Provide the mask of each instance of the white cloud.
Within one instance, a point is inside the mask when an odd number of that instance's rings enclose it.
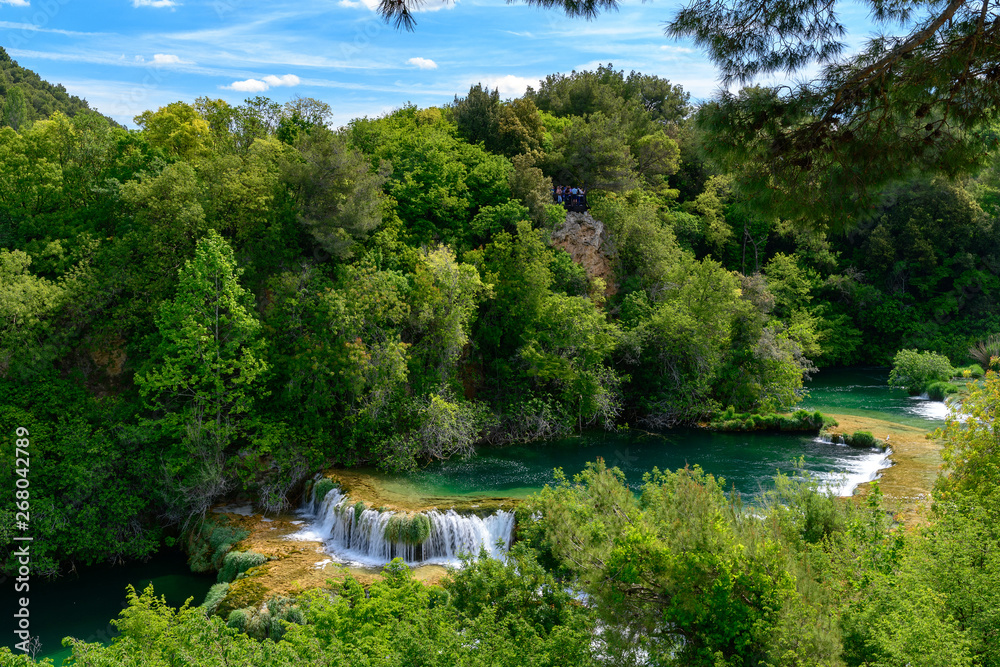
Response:
[[[407,60],[408,63],[416,66],[420,69],[437,69],[438,66],[436,62],[430,59],[419,57],[414,57]]]
[[[471,83],[481,82],[485,86],[491,89],[498,89],[503,96],[520,96],[524,94],[528,86],[533,85],[537,85],[537,79],[533,79],[511,75],[507,75],[500,77],[484,77]]]
[[[183,62],[177,55],[169,54],[161,54],[154,54],[152,62],[158,65],[180,64]]]
[[[416,7],[415,12],[434,12],[446,9],[451,10],[458,4],[458,0],[430,0],[432,1]]]
[[[30,6],[29,0],[0,0],[0,4],[7,4],[15,6],[26,7]]]
[[[173,0],[133,0],[133,7],[173,8],[178,4]]]
[[[350,8],[360,8],[364,7],[372,11],[376,10],[379,4],[379,0],[341,0],[338,4],[340,6]]]
[[[284,86],[294,86],[300,83],[299,77],[293,74],[287,74],[280,77],[273,75],[269,75],[262,78],[269,86],[277,87]]]
[[[298,76],[291,74],[287,74],[280,77],[273,75],[268,75],[260,79],[249,79],[241,81],[237,81],[221,88],[243,92],[263,92],[267,90],[271,87],[294,86],[299,84],[300,80]]]
[[[252,78],[242,81],[236,81],[227,86],[223,86],[222,88],[243,92],[263,92],[268,90],[269,86],[266,82]]]
[[[457,4],[458,0],[432,0],[411,9],[413,13],[433,12],[445,9],[452,9]],[[347,8],[356,9],[365,8],[371,11],[377,10],[381,0],[340,0],[337,5]]]
[[[147,63],[156,67],[178,65],[189,65],[194,64],[193,61],[188,61],[180,59],[177,55],[169,54],[154,54],[152,60],[148,61],[141,55],[136,55],[134,60],[138,63]]]
[[[661,45],[658,50],[665,51],[672,53],[687,54],[692,54],[696,53],[695,49],[691,48],[673,45]]]

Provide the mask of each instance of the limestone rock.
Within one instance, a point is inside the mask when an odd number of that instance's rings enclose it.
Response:
[[[566,220],[551,236],[552,245],[568,252],[574,261],[583,267],[589,279],[600,277],[605,281],[606,287],[605,294],[609,296],[618,292],[614,272],[616,249],[606,232],[602,222],[593,218],[589,212],[571,212],[567,213]]]

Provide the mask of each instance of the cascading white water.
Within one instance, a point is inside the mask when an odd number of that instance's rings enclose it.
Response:
[[[453,510],[443,512],[435,510],[422,512],[430,522],[429,536],[422,542],[415,544],[387,539],[386,530],[396,512],[371,509],[357,510],[346,495],[335,487],[323,499],[311,498],[305,509],[312,517],[310,532],[322,539],[331,555],[340,560],[368,565],[382,565],[399,556],[409,564],[459,564],[462,552],[476,556],[483,547],[492,557],[500,557],[510,544],[514,527],[514,512],[500,510],[484,518],[473,515],[461,515]]]
[[[840,472],[817,473],[821,491],[830,491],[836,496],[846,497],[852,495],[859,484],[870,482],[878,478],[882,470],[891,467],[893,463],[890,457],[892,453],[891,447],[886,449],[872,448],[863,456],[841,459],[840,466],[844,469]],[[822,435],[816,438],[816,442],[822,442],[845,448],[850,446],[842,442],[834,443],[828,435]]]

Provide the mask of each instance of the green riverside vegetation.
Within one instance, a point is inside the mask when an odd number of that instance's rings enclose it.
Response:
[[[707,159],[707,139],[682,88],[658,77],[608,67],[549,77],[515,101],[478,86],[441,108],[405,107],[332,130],[328,105],[300,97],[282,105],[258,96],[237,107],[208,97],[143,112],[129,131],[81,109],[22,115],[18,93],[7,93],[0,137],[0,425],[31,432],[32,574],[53,576],[75,565],[148,556],[181,533],[196,570],[223,570],[206,606],[170,609],[151,591],[131,592],[111,647],[74,643],[74,664],[585,665],[1000,665],[996,431],[999,381],[990,355],[1000,323],[1000,175],[992,163],[964,181],[912,174],[891,183],[846,235],[839,224],[790,222],[759,209],[736,187],[734,170]],[[267,601],[246,572],[262,557],[231,549],[247,534],[207,510],[222,499],[250,499],[261,511],[283,511],[319,469],[332,465],[411,470],[432,459],[474,455],[476,446],[543,440],[587,429],[705,424],[726,430],[819,430],[828,418],[795,409],[807,376],[823,366],[894,363],[892,382],[916,393],[950,394],[956,365],[970,363],[963,410],[974,422],[947,427],[949,467],[928,528],[906,532],[893,524],[874,489],[867,505],[837,502],[803,479],[779,478],[763,510],[747,511],[720,481],[696,469],[651,472],[638,496],[601,462],[537,495],[519,509],[519,538],[505,563],[482,559],[429,588],[396,561],[368,591],[352,579],[330,590]],[[554,185],[580,185],[607,239],[600,276],[551,242],[566,216],[551,196]],[[0,470],[0,570],[13,573],[14,470]],[[417,543],[429,533],[426,517],[414,514],[391,523],[393,537]],[[4,438],[0,455],[14,460],[14,438]],[[0,664],[27,664],[0,648]],[[857,432],[850,440],[870,447],[871,434]]]

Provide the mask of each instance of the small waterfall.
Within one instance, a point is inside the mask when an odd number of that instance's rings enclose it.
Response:
[[[444,511],[430,510],[411,516],[390,511],[381,511],[354,504],[339,488],[333,488],[321,499],[312,496],[303,508],[312,518],[308,531],[323,540],[329,552],[338,559],[368,565],[382,565],[399,556],[409,564],[459,564],[462,552],[477,555],[483,546],[492,557],[500,557],[509,545],[513,534],[514,512],[501,510],[484,518],[473,515],[461,515],[453,510]],[[391,539],[387,536],[399,532],[398,526],[415,525],[425,531],[407,539]]]
[[[864,455],[841,459],[840,464],[844,471],[838,473],[830,472],[817,474],[821,491],[830,491],[836,496],[846,497],[852,495],[858,485],[872,481],[880,477],[881,471],[894,465],[891,459],[892,450],[888,446],[884,449],[878,448],[866,449]],[[846,448],[850,446],[843,442],[843,436],[838,436],[834,438],[824,434],[817,437],[814,441]]]

